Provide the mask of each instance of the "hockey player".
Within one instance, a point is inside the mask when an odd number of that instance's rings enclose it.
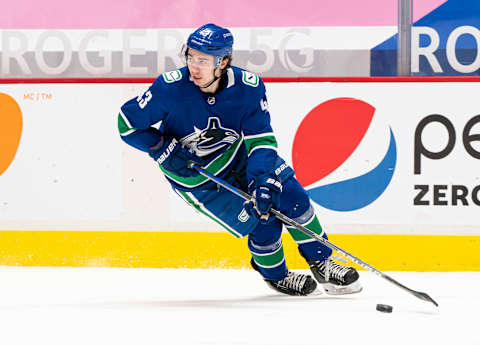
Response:
[[[164,73],[158,77],[145,93],[126,102],[121,108],[118,119],[118,128],[122,139],[128,144],[149,154],[157,163],[176,193],[197,210],[215,221],[236,237],[248,236],[248,247],[252,256],[250,265],[259,272],[270,287],[280,292],[292,295],[307,295],[316,289],[317,284],[311,276],[289,271],[286,264],[281,239],[282,223],[269,213],[271,206],[327,239],[305,190],[294,177],[294,172],[277,153],[277,143],[270,124],[270,118],[264,84],[257,75],[231,65],[233,38],[230,30],[208,23],[194,31],[189,37],[183,50],[186,66],[178,70]],[[330,259],[331,253],[330,249],[293,228],[287,228],[316,279],[328,294],[342,294],[359,292],[361,287],[358,281],[359,275],[354,268],[340,265]],[[203,166],[211,173],[252,194],[253,198],[247,203],[231,192],[217,186],[212,182],[188,167],[190,159]],[[159,130],[152,126],[160,122]]]

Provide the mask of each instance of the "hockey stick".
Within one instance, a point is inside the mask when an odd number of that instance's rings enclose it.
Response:
[[[374,273],[384,279],[408,292],[418,298],[425,301],[433,303],[434,305],[438,307],[438,303],[434,300],[426,293],[413,290],[400,283],[386,274],[382,272],[346,251],[308,229],[299,223],[282,214],[282,213],[272,208],[270,212],[278,218],[282,222],[296,228],[296,229],[320,242],[329,248],[345,256],[358,265]],[[248,194],[209,172],[203,167],[192,161],[189,161],[188,167],[195,170],[200,174],[213,182],[247,201],[253,198]]]

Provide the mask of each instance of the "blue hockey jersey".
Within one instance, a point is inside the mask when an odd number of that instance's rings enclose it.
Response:
[[[118,128],[122,139],[131,146],[146,152],[159,141],[162,135],[174,137],[182,144],[193,150],[207,170],[223,179],[242,160],[246,162],[246,175],[248,182],[260,175],[272,172],[278,163],[277,144],[271,126],[264,84],[257,75],[236,67],[229,68],[223,78],[223,87],[213,94],[204,93],[192,82],[187,66],[178,70],[162,73],[143,94],[126,102],[121,108],[118,118]],[[204,176],[181,177],[159,165],[169,182],[176,188],[187,190],[205,187],[209,182]],[[158,129],[152,126],[157,125]]]

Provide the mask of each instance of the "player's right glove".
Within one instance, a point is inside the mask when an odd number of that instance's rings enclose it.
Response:
[[[155,145],[150,147],[149,154],[156,161],[166,170],[178,176],[185,177],[189,177],[198,176],[198,171],[188,168],[188,162],[193,161],[200,164],[200,158],[187,148],[180,144],[177,139],[170,137],[162,136],[161,140]]]
[[[248,214],[258,219],[263,225],[275,219],[275,217],[270,217],[269,211],[272,207],[276,208],[278,206],[280,195],[282,191],[282,182],[273,174],[267,174],[256,179],[252,184],[252,199],[245,202],[244,207]]]

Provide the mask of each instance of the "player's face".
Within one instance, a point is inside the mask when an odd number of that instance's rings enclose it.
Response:
[[[212,80],[213,76],[214,66],[214,56],[210,55],[197,51],[193,49],[189,49],[186,58],[187,65],[194,82],[197,85],[204,85]]]

